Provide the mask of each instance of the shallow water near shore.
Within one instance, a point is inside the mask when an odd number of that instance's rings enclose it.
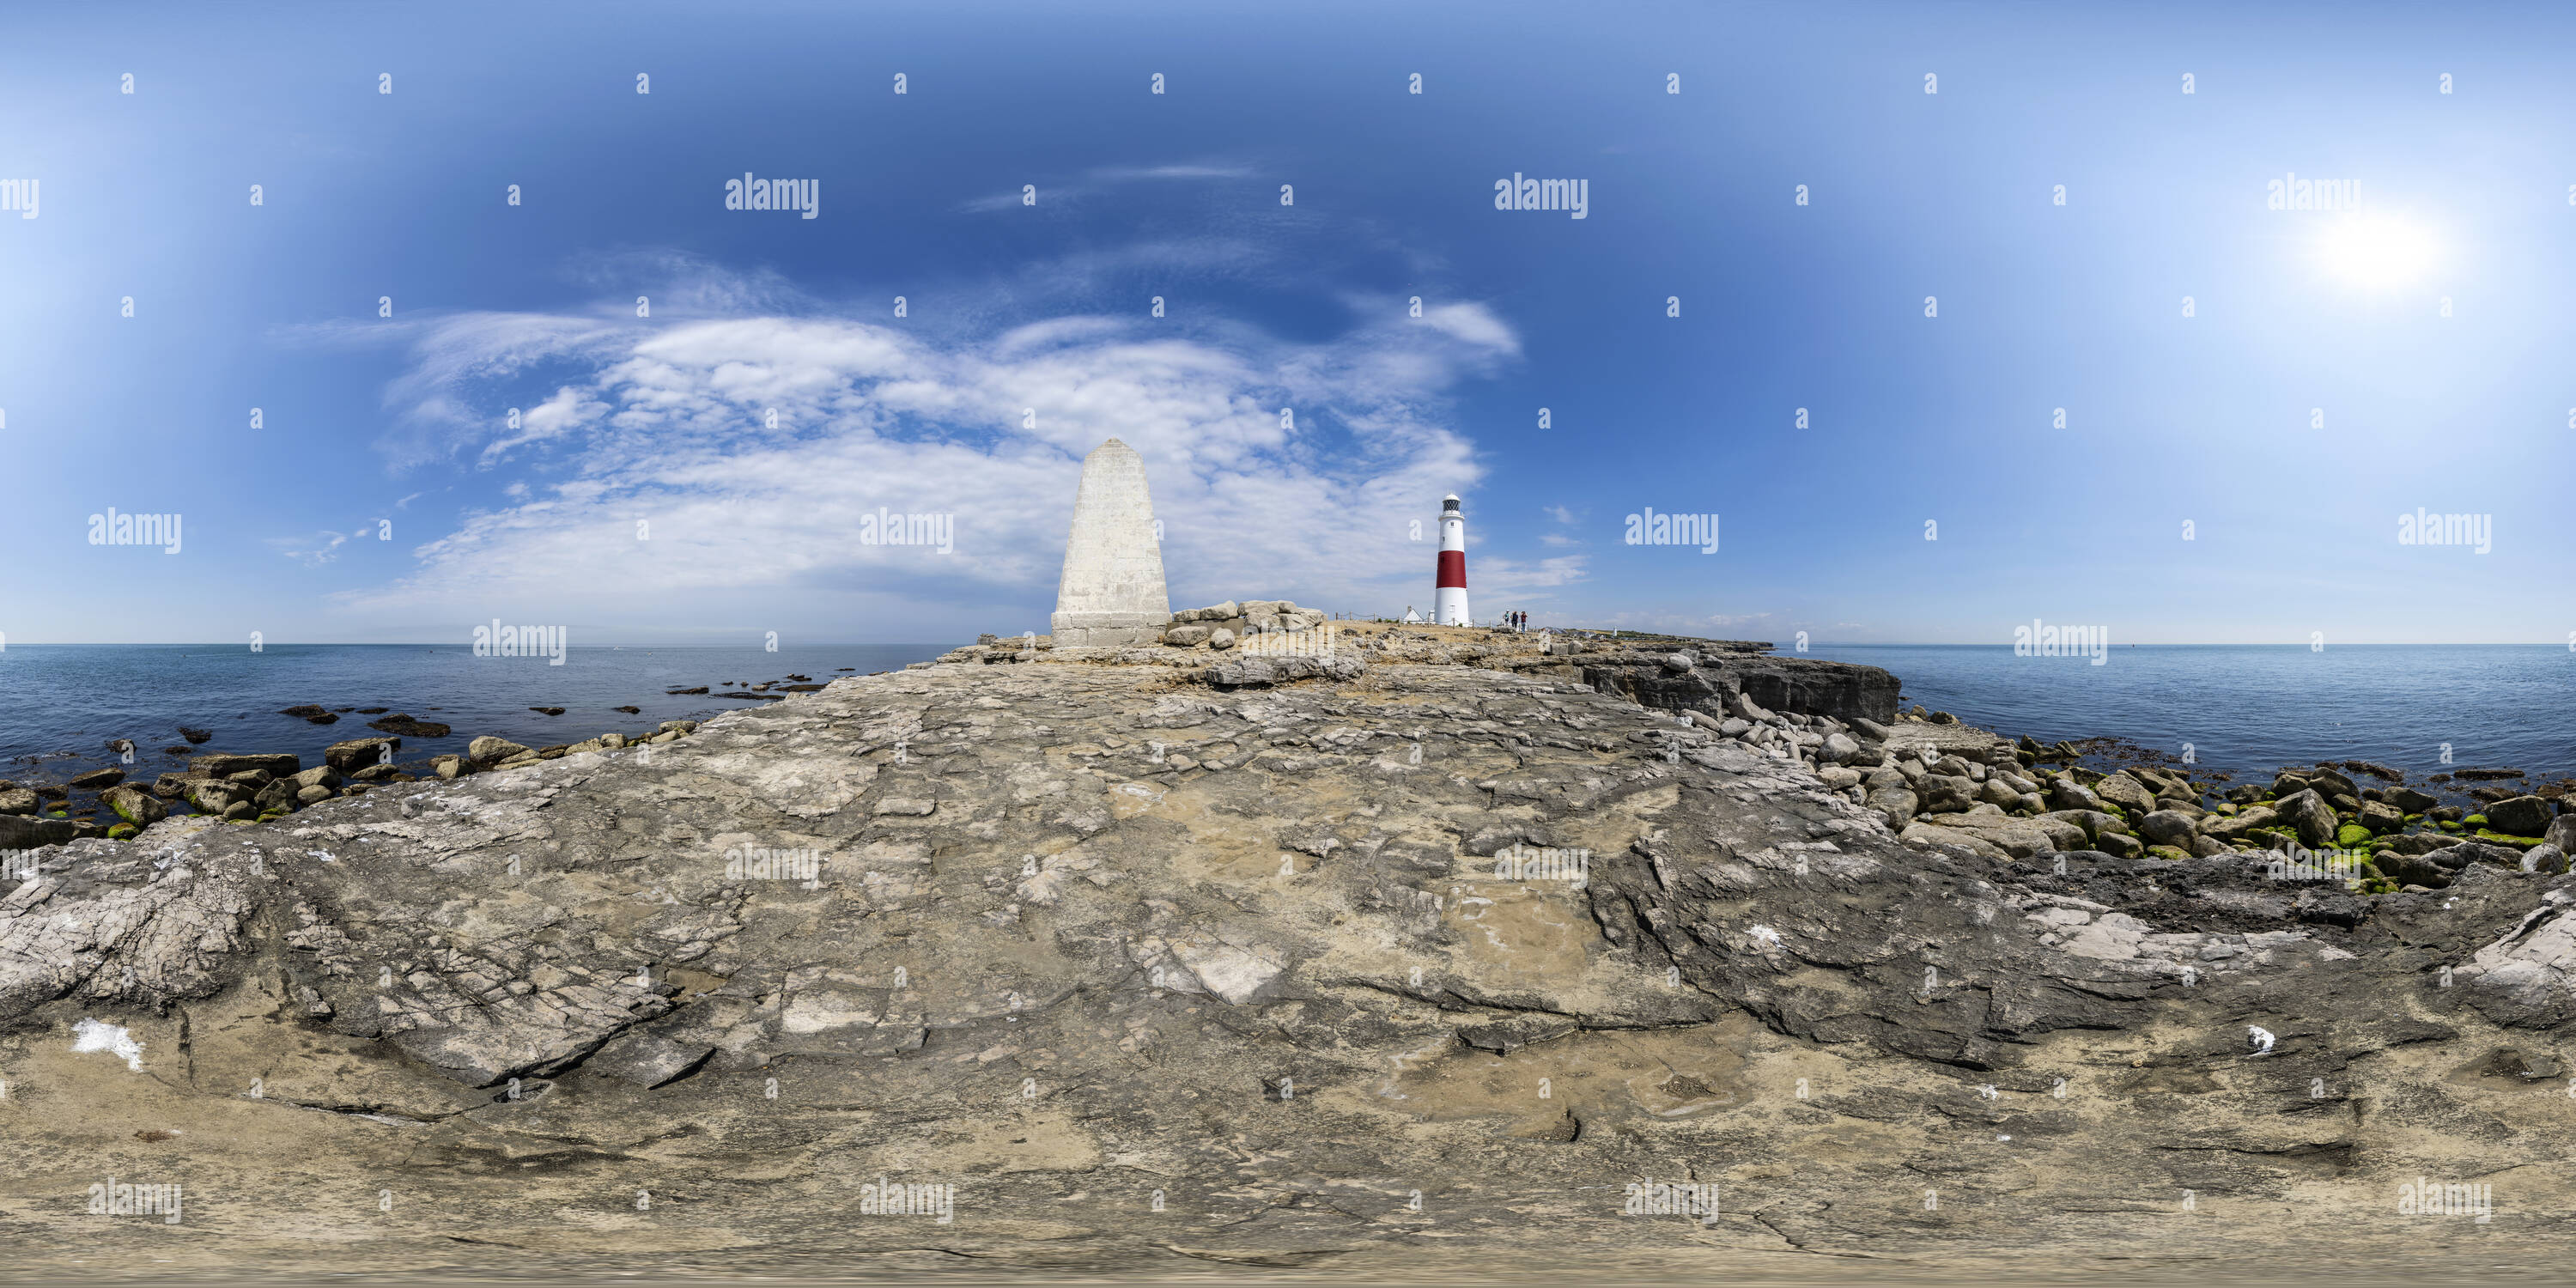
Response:
[[[2189,743],[2197,766],[2244,776],[2326,760],[2361,759],[2404,770],[2412,781],[2465,767],[2508,767],[2537,776],[2576,773],[2576,654],[2555,645],[2354,645],[2313,652],[2303,646],[2113,646],[2098,667],[2085,658],[2018,658],[2008,646],[1903,645],[1899,646],[1819,645],[1804,656],[1879,666],[1900,678],[1904,702],[1951,712],[1970,724],[2044,741],[2116,736],[2179,758]]]
[[[570,648],[561,667],[539,658],[476,658],[466,645],[272,645],[256,655],[241,645],[17,645],[0,653],[0,762],[40,756],[48,779],[113,762],[107,740],[133,738],[141,770],[177,768],[180,724],[212,730],[215,739],[194,751],[295,752],[313,765],[329,743],[370,735],[368,716],[350,712],[326,727],[278,713],[287,706],[382,707],[453,727],[450,739],[405,739],[402,762],[462,751],[473,737],[492,734],[535,747],[585,739],[605,731],[644,732],[665,719],[700,719],[754,703],[716,698],[724,679],[758,683],[800,673],[819,683],[938,657],[944,643],[753,648]],[[2555,646],[2190,646],[2114,646],[2100,667],[2078,658],[2020,658],[2003,646],[1817,645],[1805,657],[1877,665],[1899,677],[1906,702],[1949,711],[1970,723],[2045,741],[2115,736],[2179,757],[2188,742],[2198,766],[2242,775],[2324,760],[2364,759],[2405,770],[2411,780],[2468,766],[2514,767],[2535,775],[2576,774],[2576,652]],[[701,685],[710,695],[665,696],[666,689]],[[564,706],[558,718],[528,708]]]
[[[107,741],[127,737],[136,743],[135,774],[184,768],[184,759],[162,749],[183,746],[180,725],[210,730],[215,737],[190,752],[294,752],[313,766],[330,743],[375,735],[367,723],[377,717],[350,711],[326,726],[279,712],[308,702],[328,709],[381,707],[452,727],[448,739],[405,738],[399,762],[464,751],[473,738],[490,734],[534,747],[581,741],[607,731],[648,732],[665,719],[701,719],[760,703],[719,698],[724,680],[757,684],[802,674],[819,683],[936,657],[947,645],[852,645],[787,648],[569,648],[560,667],[542,658],[479,658],[465,645],[269,645],[256,655],[243,645],[15,645],[0,656],[0,777],[31,777],[26,757],[39,757],[40,778],[54,779],[117,760]],[[665,690],[704,685],[710,694],[667,696]],[[565,708],[559,717],[528,709],[537,706]]]

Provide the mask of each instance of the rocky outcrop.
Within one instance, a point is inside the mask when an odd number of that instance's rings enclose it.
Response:
[[[1365,659],[1262,685],[1228,685],[1170,648],[1015,651],[854,680],[712,720],[682,742],[602,748],[327,802],[259,829],[172,817],[124,843],[84,840],[37,850],[38,875],[0,897],[0,1065],[45,1118],[0,1177],[13,1265],[52,1264],[102,1239],[78,1188],[106,1175],[219,1188],[194,1233],[232,1266],[505,1258],[515,1274],[598,1263],[760,1269],[974,1258],[981,1269],[1202,1272],[1208,1262],[1414,1272],[1468,1248],[1486,1264],[1674,1264],[1799,1272],[1819,1254],[1953,1269],[2057,1255],[2252,1269],[2421,1248],[2447,1231],[2386,1216],[2417,1175],[2493,1179],[2498,1220],[2475,1231],[2479,1256],[2537,1257],[2561,1246],[2557,1172],[2576,1135],[2529,1076],[2567,1021],[2576,880],[2469,860],[2444,892],[2367,897],[2267,871],[2262,855],[2148,857],[2107,809],[2034,815],[2044,786],[2006,744],[1962,727],[1778,712],[1735,690],[1725,712],[1660,712],[1551,674]],[[861,1215],[859,1184],[953,1185],[950,1220]],[[1707,1220],[1647,1215],[1625,1201],[1672,1181],[1720,1187]],[[72,1046],[83,1019],[126,1029],[144,1072]],[[1943,811],[1892,829],[1877,800],[1914,794]]]

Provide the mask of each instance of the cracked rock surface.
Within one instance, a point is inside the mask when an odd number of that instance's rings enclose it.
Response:
[[[723,1273],[1192,1273],[1247,1266],[1393,1275],[1467,1266],[1774,1276],[1862,1273],[1847,1257],[1951,1274],[2226,1262],[2234,1271],[2540,1265],[2568,1236],[2576,1090],[2556,1045],[2576,1006],[2576,879],[2474,864],[2448,890],[2359,900],[2225,856],[2173,862],[2079,849],[1907,840],[1801,762],[1559,675],[1427,664],[1315,667],[1266,687],[1069,649],[1017,665],[946,664],[857,679],[710,721],[692,737],[330,801],[264,828],[174,817],[125,842],[86,840],[35,850],[38,875],[0,896],[0,1246],[13,1266],[215,1276],[264,1269],[712,1267]],[[89,1215],[88,1185],[181,1183],[184,1221]],[[2400,1215],[2401,1184],[2489,1185],[2493,1217]],[[1629,1212],[1630,1186],[1716,1185],[1714,1215]],[[930,1213],[869,1211],[878,1182],[936,1187]],[[122,1027],[141,1063],[73,1047],[81,1020]]]

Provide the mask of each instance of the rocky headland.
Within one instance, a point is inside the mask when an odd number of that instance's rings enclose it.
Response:
[[[1461,1269],[1775,1277],[2148,1272],[2550,1274],[2569,1224],[2576,1088],[2557,1037],[2576,1012],[2576,885],[2557,799],[2457,817],[2327,767],[2231,788],[2153,764],[2088,770],[2074,754],[1899,710],[1894,676],[1723,645],[1339,623],[1236,603],[1199,638],[1100,650],[1013,636],[723,715],[665,741],[511,753],[239,827],[200,813],[34,848],[0,891],[0,1243],[16,1266],[203,1277],[221,1270],[648,1269],[726,1274],[1296,1271],[1414,1277]],[[90,1214],[85,1195],[105,1180],[185,1186],[185,1220]],[[2285,864],[2290,838],[2372,865]]]

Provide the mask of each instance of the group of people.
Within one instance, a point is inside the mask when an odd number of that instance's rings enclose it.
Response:
[[[1523,610],[1504,614],[1501,620],[1502,628],[1519,632],[1526,632],[1530,625],[1528,613]],[[1412,606],[1408,605],[1403,621],[1407,623],[1418,623],[1422,621]]]

